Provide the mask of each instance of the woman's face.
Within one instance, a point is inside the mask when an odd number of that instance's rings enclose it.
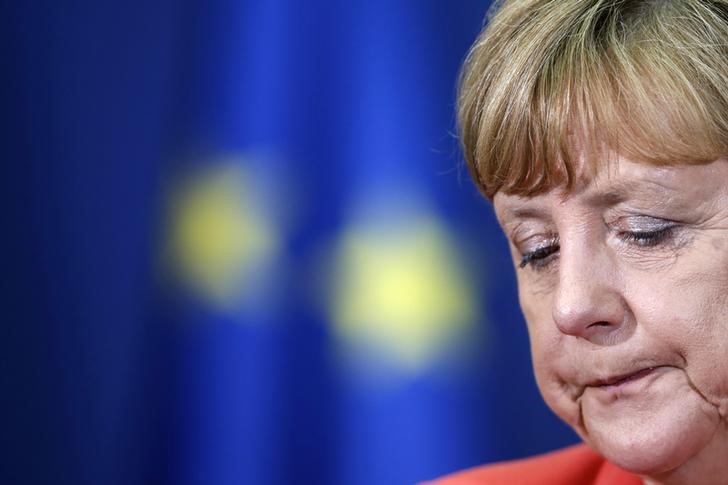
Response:
[[[654,476],[706,471],[706,466],[728,466],[728,433],[726,417],[728,413],[728,159],[698,166],[657,167],[619,159],[594,177],[583,176],[575,188],[567,193],[560,189],[530,198],[498,193],[494,200],[497,216],[508,237],[517,270],[520,302],[528,325],[537,382],[548,405],[598,451],[617,464],[637,473]]]

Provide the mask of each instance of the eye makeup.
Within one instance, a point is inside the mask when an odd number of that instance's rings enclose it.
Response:
[[[523,252],[518,266],[522,269],[529,266],[535,269],[540,269],[546,266],[550,261],[552,256],[558,252],[560,248],[558,238],[552,237],[537,247],[529,251]]]
[[[624,242],[642,247],[654,247],[673,239],[679,227],[678,223],[670,220],[644,215],[625,217],[617,221],[616,226],[625,225],[625,229],[616,228],[617,236]]]

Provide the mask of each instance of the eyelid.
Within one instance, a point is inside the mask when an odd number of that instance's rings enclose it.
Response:
[[[546,246],[538,249],[523,256],[518,266],[522,269],[529,265],[537,269],[541,269],[549,263],[554,255],[560,250],[558,245]]]
[[[529,253],[551,244],[558,239],[557,236],[549,232],[537,234],[533,233],[520,234],[516,233],[513,236],[512,241],[514,246],[521,255]]]
[[[613,225],[618,226],[627,226],[619,228],[621,231],[642,232],[652,232],[661,230],[676,225],[676,222],[665,218],[645,215],[634,215],[632,216],[624,216],[617,219]]]
[[[558,238],[557,236],[553,235],[546,239],[542,240],[542,242],[531,249],[527,250],[519,250],[521,257],[518,267],[522,269],[527,266],[531,266],[535,269],[539,269],[550,261],[551,257],[558,252],[560,248]]]

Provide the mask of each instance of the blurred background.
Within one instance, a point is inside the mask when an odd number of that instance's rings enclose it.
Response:
[[[510,257],[490,208],[468,178],[455,139],[454,102],[458,68],[482,24],[488,1],[381,0],[157,0],[144,2],[71,0],[16,2],[0,7],[3,71],[2,249],[4,274],[2,288],[0,484],[409,484],[482,463],[525,456],[572,443],[577,438],[542,405],[531,375],[527,337],[517,302]]]

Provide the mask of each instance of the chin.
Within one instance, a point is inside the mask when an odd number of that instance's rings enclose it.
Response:
[[[707,445],[696,437],[687,436],[680,440],[652,439],[614,440],[594,440],[592,447],[614,464],[626,470],[636,474],[650,476],[662,475],[677,469],[689,461]]]
[[[615,387],[587,387],[577,401],[580,419],[578,425],[574,427],[586,443],[612,463],[635,474],[651,476],[663,475],[682,467],[708,448],[722,425],[718,411],[690,386],[685,374],[667,368],[648,377]],[[568,423],[573,425],[573,406],[566,406],[563,400],[551,400],[552,409]]]
[[[663,419],[659,419],[661,413],[655,412],[653,419],[631,420],[590,427],[587,440],[593,448],[611,462],[624,469],[637,474],[651,476],[661,475],[675,470],[686,464],[708,446],[714,437],[718,425],[714,415],[706,414],[696,409],[694,413],[689,412],[678,417],[662,415]]]

